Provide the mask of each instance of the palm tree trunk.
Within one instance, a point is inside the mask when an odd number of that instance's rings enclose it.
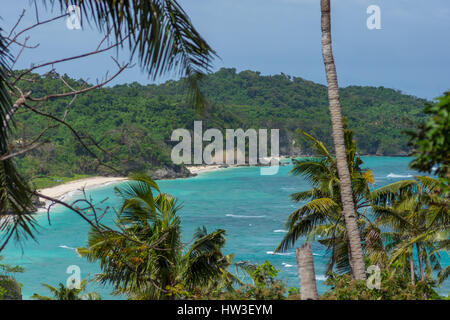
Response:
[[[296,249],[296,254],[298,269],[300,288],[300,296],[302,300],[318,300],[318,294],[316,284],[314,265],[313,257],[310,245],[309,243],[305,243],[302,247]]]
[[[321,0],[321,18],[322,40],[322,51],[325,67],[328,86],[329,107],[331,116],[333,137],[335,149],[337,168],[340,181],[341,198],[346,226],[352,254],[353,275],[355,279],[366,279],[365,268],[360,235],[357,223],[357,218],[353,196],[351,180],[347,162],[344,138],[344,132],[342,120],[341,108],[339,100],[339,93],[336,70],[332,51],[331,30],[330,5],[330,0]]]
[[[351,273],[353,274],[353,268],[354,270],[353,263],[352,253],[351,251],[350,242],[347,243],[348,253],[348,257],[350,268]]]
[[[418,259],[420,273],[421,277],[421,281],[424,281],[424,273],[422,263],[421,253],[420,248],[418,243],[416,243],[416,247]]]
[[[411,252],[413,252],[411,249],[410,261],[410,265],[411,281],[412,285],[415,285],[415,272],[414,268],[413,253]]]

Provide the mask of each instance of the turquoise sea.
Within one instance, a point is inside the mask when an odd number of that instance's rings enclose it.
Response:
[[[225,229],[227,234],[226,253],[235,253],[235,261],[246,260],[255,263],[262,263],[268,259],[280,271],[279,276],[288,282],[288,286],[298,287],[297,271],[294,250],[285,253],[273,255],[273,251],[283,236],[285,219],[299,205],[290,201],[289,196],[293,192],[309,189],[308,184],[301,178],[288,175],[292,165],[281,167],[277,175],[269,176],[262,176],[258,167],[229,168],[202,174],[194,178],[158,181],[162,191],[176,196],[183,204],[183,208],[179,211],[182,221],[183,240],[187,242],[191,239],[196,227],[204,225],[210,231],[219,228]],[[26,271],[16,277],[23,285],[23,296],[27,299],[34,293],[48,295],[46,289],[40,283],[47,283],[55,286],[60,282],[65,284],[68,277],[66,270],[70,265],[80,266],[82,278],[91,277],[100,270],[98,266],[78,257],[72,248],[85,245],[89,225],[72,212],[60,207],[54,207],[50,215],[50,226],[46,212],[38,214],[37,219],[41,227],[37,239],[37,243],[31,240],[25,241],[21,247],[12,241],[1,254],[5,256],[4,262],[23,266]],[[377,187],[411,177],[415,173],[407,168],[411,158],[395,157],[368,157],[363,157],[365,167],[373,169]],[[312,247],[314,255],[319,292],[324,292],[326,288],[323,283],[326,263],[325,248],[315,242]],[[119,199],[115,197],[113,190],[115,184],[87,191],[89,195],[96,201],[107,199],[101,206],[119,207]],[[110,294],[111,288],[91,284],[89,288],[100,293],[104,299],[113,298]],[[441,294],[448,295],[450,291],[450,281],[446,281],[440,289]],[[449,256],[444,253],[442,263],[445,268],[450,262]],[[80,196],[73,193],[71,201]],[[111,219],[114,214],[110,214],[103,219]],[[302,238],[297,243],[302,245]]]

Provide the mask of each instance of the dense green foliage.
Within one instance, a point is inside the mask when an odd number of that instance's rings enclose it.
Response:
[[[79,288],[73,287],[67,287],[61,283],[58,284],[58,287],[54,287],[48,284],[43,283],[42,285],[49,290],[52,295],[51,297],[34,294],[31,298],[35,300],[101,300],[101,298],[96,292],[92,292],[84,293],[86,289],[87,284],[87,280],[82,280],[80,284]]]
[[[449,267],[443,268],[440,253],[449,250],[450,215],[448,209],[448,196],[440,192],[440,181],[434,178],[425,176],[415,176],[414,179],[400,181],[372,190],[369,185],[374,182],[371,170],[361,170],[362,160],[355,154],[356,146],[352,132],[344,126],[347,157],[353,188],[353,194],[366,264],[378,266],[384,274],[386,288],[375,293],[367,289],[364,282],[349,282],[346,278],[339,277],[328,283],[334,287],[328,299],[347,299],[361,297],[368,299],[404,299],[429,298],[435,294],[433,288],[449,277]],[[315,240],[326,247],[329,252],[328,273],[351,274],[352,267],[350,257],[349,243],[343,219],[340,192],[340,182],[337,172],[335,159],[328,151],[322,143],[305,132],[300,132],[314,145],[317,157],[296,159],[291,173],[302,176],[312,185],[312,189],[291,194],[292,200],[303,203],[298,210],[291,213],[286,223],[288,231],[275,251],[282,251],[292,247],[300,237],[306,237],[306,241]],[[409,285],[405,279],[409,279]]]
[[[336,159],[327,149],[324,144],[307,133],[300,131],[304,136],[314,147],[317,157],[294,159],[291,174],[302,176],[311,184],[312,189],[291,194],[291,200],[301,204],[299,208],[289,215],[286,224],[288,231],[275,251],[284,251],[294,246],[298,238],[306,236],[310,240],[315,240],[325,246],[330,253],[330,257],[327,270],[332,272],[333,268],[339,272],[349,272],[351,268],[349,257],[349,241],[342,212],[342,203],[340,193],[340,181],[338,176]],[[356,155],[356,144],[353,138],[353,132],[344,125],[344,131],[348,165],[352,183],[360,234],[364,237],[370,237],[372,226],[367,217],[366,212],[369,205],[367,200],[370,193],[369,184],[374,182],[372,171],[361,167],[363,163],[360,157]]]
[[[424,113],[429,117],[425,123],[420,125],[418,132],[409,132],[412,137],[411,143],[414,147],[413,155],[417,158],[411,163],[411,167],[420,171],[430,172],[435,168],[435,173],[439,176],[443,183],[443,188],[444,192],[449,192],[448,185],[450,181],[450,91],[443,96],[438,98],[436,104],[427,104]]]
[[[19,266],[13,266],[6,264],[0,264],[0,300],[22,300],[22,285],[15,280],[14,274],[24,272],[23,268]],[[0,256],[0,261],[3,260],[3,256]]]
[[[14,219],[0,221],[1,244],[0,251],[4,248],[7,242],[14,237],[17,242],[27,237],[34,238],[35,222],[29,213],[35,211],[35,205],[27,178],[33,178],[42,174],[35,170],[36,163],[41,164],[46,160],[41,158],[31,160],[22,171],[27,177],[21,176],[13,159],[16,147],[23,148],[20,152],[24,152],[41,144],[39,137],[45,133],[49,136],[58,139],[54,132],[45,130],[30,139],[31,145],[26,144],[28,136],[23,135],[21,139],[15,139],[10,133],[16,119],[15,115],[28,108],[50,120],[63,122],[52,114],[48,114],[49,106],[30,106],[27,102],[36,101],[29,90],[24,96],[20,82],[33,81],[31,71],[63,61],[48,61],[39,66],[36,60],[28,61],[30,68],[14,75],[12,67],[22,53],[24,48],[32,48],[20,43],[19,36],[24,33],[25,43],[29,38],[28,32],[37,27],[63,17],[68,12],[66,7],[69,3],[81,9],[84,21],[97,27],[100,32],[106,35],[99,45],[96,54],[109,49],[101,48],[103,41],[110,37],[115,39],[110,47],[122,48],[125,43],[131,49],[130,61],[136,56],[142,71],[145,70],[148,76],[155,78],[170,72],[186,77],[192,104],[199,109],[203,108],[205,100],[199,89],[199,82],[205,73],[210,71],[215,52],[196,30],[187,14],[175,0],[154,0],[150,2],[144,2],[137,0],[125,0],[118,2],[114,0],[97,1],[93,0],[49,0],[44,2],[59,6],[60,11],[63,15],[39,22],[38,8],[36,4],[37,23],[18,32],[13,32],[22,20],[25,10],[7,36],[0,24],[0,157],[0,212],[12,212],[16,215]],[[74,168],[73,163],[67,159],[80,158],[72,153],[52,158],[52,162],[60,165],[69,163],[70,169]],[[87,173],[92,160],[80,163],[89,167],[75,166],[79,173]],[[86,150],[86,145],[82,142],[83,136],[77,136],[86,153],[103,163],[92,151]],[[36,122],[44,122],[42,118],[18,127],[24,129],[29,125],[34,126]],[[11,46],[17,45],[22,48],[16,54],[12,54]],[[67,61],[92,55],[88,54],[67,58]],[[120,66],[118,62],[119,72],[125,69],[129,63]],[[70,90],[69,96],[75,97],[71,87],[65,83]],[[49,127],[57,130],[58,126],[51,123]],[[72,175],[73,169],[64,174]],[[53,175],[62,176],[55,171]],[[53,170],[59,165],[53,165]],[[45,154],[46,150],[39,150]]]
[[[300,78],[284,75],[262,76],[257,72],[247,71],[236,73],[235,69],[222,69],[206,77],[202,85],[202,90],[209,102],[202,114],[196,114],[186,101],[185,90],[185,81],[169,81],[160,85],[142,85],[135,83],[98,89],[78,96],[71,106],[66,120],[80,133],[86,145],[104,161],[126,173],[133,171],[148,171],[163,166],[174,168],[170,160],[171,147],[175,144],[169,140],[172,132],[176,128],[193,129],[193,120],[203,120],[204,127],[243,129],[280,128],[280,153],[285,154],[307,154],[312,150],[307,143],[297,140],[298,135],[295,130],[300,128],[320,139],[330,148],[332,144],[326,87]],[[341,90],[343,114],[348,118],[349,127],[354,129],[360,153],[394,155],[406,155],[408,151],[407,142],[408,138],[402,131],[416,126],[422,118],[422,107],[425,101],[391,89],[353,86]],[[41,139],[52,142],[18,159],[18,164],[21,171],[29,177],[37,177],[50,175],[61,176],[76,174],[107,174],[112,170],[100,165],[77,141],[68,128],[60,126],[46,132]],[[38,135],[46,126],[55,124],[53,120],[28,112],[17,115],[16,144],[20,145]],[[37,78],[35,84],[25,80],[19,84],[23,92],[32,90],[34,96],[43,96],[50,93],[67,91],[56,74],[51,73]],[[49,100],[41,109],[56,116],[62,117],[70,98]],[[65,80],[75,89],[86,83],[64,76]],[[92,144],[97,141],[107,153],[101,151]]]
[[[99,282],[113,285],[115,294],[123,294],[132,299],[167,299],[180,296],[186,296],[196,288],[206,286],[216,279],[223,277],[229,260],[221,251],[225,241],[224,230],[219,229],[209,233],[203,228],[199,228],[194,235],[191,246],[184,245],[181,240],[180,219],[177,212],[180,208],[175,198],[161,192],[155,182],[145,176],[140,175],[134,177],[126,187],[116,189],[117,194],[124,200],[114,229],[101,225],[90,230],[87,247],[78,249],[79,253],[91,261],[99,261],[103,272],[96,277]]]
[[[126,187],[115,190],[124,199],[114,229],[99,224],[99,228],[90,228],[87,248],[79,248],[78,252],[89,260],[99,262],[103,272],[96,276],[96,280],[103,284],[110,283],[114,288],[113,294],[124,294],[130,299],[203,299],[207,297],[213,299],[221,298],[248,299],[282,299],[286,290],[284,283],[276,279],[278,272],[269,262],[259,266],[247,262],[233,263],[233,255],[223,255],[222,250],[225,243],[225,231],[220,229],[210,233],[204,227],[198,229],[189,243],[183,245],[180,235],[181,221],[177,213],[180,208],[175,199],[169,195],[161,193],[156,183],[146,176],[138,175]],[[246,284],[228,270],[230,266],[235,266],[249,276],[253,283]],[[69,293],[64,287],[57,289],[47,286],[54,294],[59,292],[65,296]]]
[[[435,290],[435,283],[429,279],[419,282],[414,285],[410,284],[408,277],[403,274],[390,274],[383,271],[381,278],[380,288],[369,288],[365,281],[355,280],[349,275],[341,275],[333,274],[328,277],[326,281],[327,285],[331,286],[331,289],[321,296],[321,299],[328,300],[409,300],[446,299],[443,297],[439,296]]]
[[[17,213],[12,224],[9,221],[0,219],[0,253],[9,240],[14,237],[17,240],[28,237],[34,237],[33,233],[35,225],[34,219],[26,214],[34,210],[34,207],[27,183],[19,173],[13,159],[8,158],[0,160],[0,213],[11,212]],[[9,92],[11,86],[7,81],[12,59],[8,48],[6,39],[2,34],[3,29],[0,26],[0,157],[9,154],[9,144],[14,124],[10,116],[13,106]]]
[[[384,261],[389,260],[387,267],[396,266],[402,266],[406,269],[410,268],[410,274],[414,283],[416,277],[413,256],[416,250],[415,258],[418,262],[420,279],[423,281],[432,277],[432,270],[439,271],[438,278],[441,283],[448,275],[441,265],[441,253],[449,250],[450,243],[449,239],[450,229],[450,215],[448,209],[448,197],[438,193],[440,184],[438,180],[430,177],[416,175],[414,180],[405,180],[396,182],[380,188],[372,192],[371,196],[374,221],[375,225],[386,230],[380,234],[385,243],[384,254],[378,257],[378,261],[374,262],[386,265]]]
[[[250,282],[245,283],[241,281],[239,283],[228,290],[216,290],[198,297],[202,299],[209,298],[209,299],[236,300],[275,300],[286,299],[287,288],[285,283],[277,278],[279,271],[267,261],[260,265],[255,265],[244,262],[240,263],[240,267],[251,280]],[[294,288],[289,288],[289,297],[298,292]]]

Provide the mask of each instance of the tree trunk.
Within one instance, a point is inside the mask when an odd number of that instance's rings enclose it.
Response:
[[[300,296],[302,300],[318,300],[318,294],[316,284],[314,265],[313,257],[310,245],[309,243],[305,243],[301,248],[296,248],[296,254],[298,270],[300,287]]]
[[[416,243],[416,247],[418,259],[420,273],[421,277],[421,281],[424,281],[424,273],[422,263],[421,253],[420,248],[418,243]]]
[[[415,285],[415,272],[414,268],[413,253],[412,249],[414,248],[411,248],[410,262],[410,266],[411,280],[412,285]]]
[[[350,271],[352,275],[353,273],[353,268],[354,270],[353,264],[352,255],[351,251],[350,242],[347,243],[348,251],[348,258],[350,267]]]
[[[330,0],[321,0],[321,18],[322,40],[322,51],[325,67],[328,86],[329,107],[332,121],[332,131],[335,149],[337,168],[340,181],[340,186],[341,198],[346,226],[352,254],[353,275],[355,279],[362,280],[366,279],[365,268],[360,235],[357,223],[357,218],[353,196],[351,180],[347,162],[346,155],[341,109],[339,98],[339,93],[336,70],[332,51],[330,9]]]

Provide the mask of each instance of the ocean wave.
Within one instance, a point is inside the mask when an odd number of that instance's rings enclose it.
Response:
[[[227,214],[225,215],[229,217],[240,218],[262,218],[266,217],[265,215],[257,216],[240,215],[228,214]]]
[[[75,250],[77,249],[75,248],[74,248],[64,245],[60,245],[59,247],[64,249]]]
[[[75,252],[77,255],[77,256],[81,258],[81,255],[79,253],[77,248],[70,247],[65,245],[61,245],[58,247],[65,249],[71,250]]]
[[[281,229],[276,229],[278,230],[273,230],[274,233],[286,233],[289,231]]]
[[[282,265],[287,268],[293,267],[293,265],[283,262]]]
[[[318,275],[314,278],[319,281],[323,281],[327,280],[327,277],[324,275]]]
[[[323,256],[321,254],[313,253],[313,256]]]
[[[272,251],[267,251],[266,254],[275,255],[279,255],[284,256],[291,255],[295,254],[293,252],[287,253],[278,253],[280,252],[275,253]]]
[[[392,178],[409,178],[414,176],[412,175],[402,175],[391,173],[389,174],[385,177]]]

